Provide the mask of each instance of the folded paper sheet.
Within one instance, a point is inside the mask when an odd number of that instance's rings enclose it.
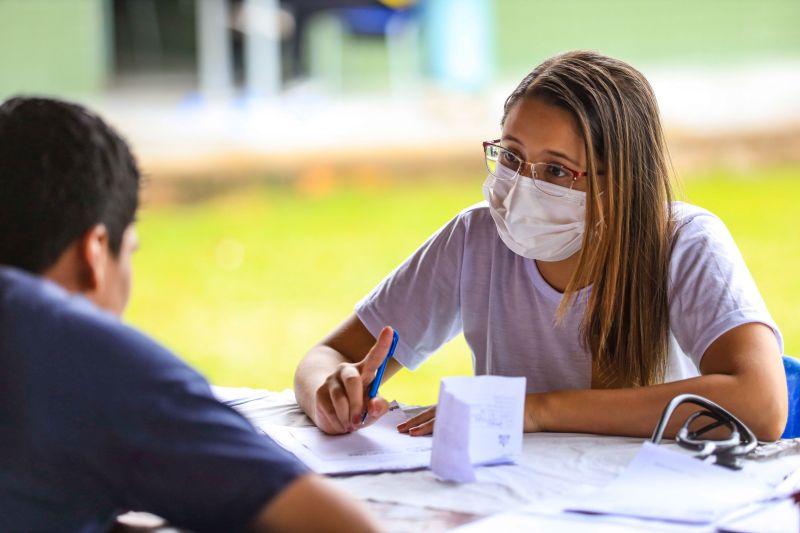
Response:
[[[524,377],[479,376],[446,378],[441,381],[431,457],[431,470],[440,479],[465,483],[474,482],[476,478],[473,466],[513,462],[513,456],[521,454],[525,390],[526,382]]]

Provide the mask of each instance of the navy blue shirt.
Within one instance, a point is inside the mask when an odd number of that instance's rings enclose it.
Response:
[[[147,511],[162,516],[174,525],[195,530],[235,531],[245,528],[271,499],[306,470],[293,457],[255,429],[238,413],[215,400],[205,379],[163,347],[82,298],[72,296],[54,284],[15,269],[0,267],[0,531],[95,531],[107,529],[117,514],[126,510]]]

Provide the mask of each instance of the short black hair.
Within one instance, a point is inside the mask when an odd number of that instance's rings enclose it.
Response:
[[[140,176],[134,156],[121,136],[97,115],[80,105],[55,99],[35,97],[13,97],[0,105],[0,264],[9,265],[34,273],[41,273],[54,264],[66,249],[96,224],[104,224],[108,232],[111,254],[118,257],[124,231],[134,220],[139,201]]]

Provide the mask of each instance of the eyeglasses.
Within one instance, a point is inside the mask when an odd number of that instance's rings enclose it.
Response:
[[[742,469],[741,458],[756,448],[758,442],[755,436],[749,428],[732,414],[717,404],[703,397],[691,394],[681,394],[672,399],[665,409],[653,433],[651,441],[656,444],[660,443],[668,422],[679,405],[686,403],[694,404],[704,409],[693,413],[689,416],[677,433],[675,439],[680,446],[698,452],[696,457],[702,460],[711,460],[713,463],[733,469]],[[719,439],[703,439],[702,436],[710,431],[724,426],[731,432],[727,438]],[[690,430],[689,426],[701,417],[711,418],[712,422],[694,431]]]
[[[574,188],[576,181],[579,177],[588,176],[587,172],[580,172],[559,164],[551,163],[533,163],[526,161],[516,154],[498,144],[500,140],[483,142],[486,166],[489,173],[498,179],[505,180],[514,180],[519,175],[532,179],[535,186],[544,193],[555,197],[563,196],[570,190]],[[557,185],[556,188],[545,184]]]

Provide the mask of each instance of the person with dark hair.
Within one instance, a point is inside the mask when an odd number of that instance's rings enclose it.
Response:
[[[105,531],[124,510],[147,511],[161,516],[177,526],[199,531],[280,530],[317,531],[373,531],[378,529],[363,507],[340,495],[230,408],[216,401],[206,380],[164,348],[119,320],[128,299],[131,275],[131,257],[137,246],[135,226],[140,180],[136,163],[125,141],[98,116],[78,105],[52,99],[17,97],[0,104],[0,398],[0,531]],[[316,512],[306,512],[312,501]]]
[[[402,368],[415,369],[443,344],[462,331],[471,350],[475,373],[526,377],[525,431],[576,432],[644,437],[652,433],[666,404],[678,394],[690,393],[705,396],[733,412],[762,440],[778,440],[788,419],[787,383],[782,363],[783,340],[724,222],[706,210],[673,199],[667,154],[655,95],[643,74],[624,62],[593,51],[578,50],[549,58],[527,75],[505,101],[500,138],[482,142],[487,175],[483,187],[485,201],[456,215],[357,304],[353,315],[306,354],[295,372],[295,391],[299,404],[323,431],[335,434],[358,430],[364,410],[368,410],[367,424],[387,412],[387,400],[364,395],[392,340],[391,324],[401,337],[382,379],[388,379]],[[398,426],[400,431],[420,436],[435,431],[435,406]],[[673,436],[694,407],[686,405],[666,429]]]

